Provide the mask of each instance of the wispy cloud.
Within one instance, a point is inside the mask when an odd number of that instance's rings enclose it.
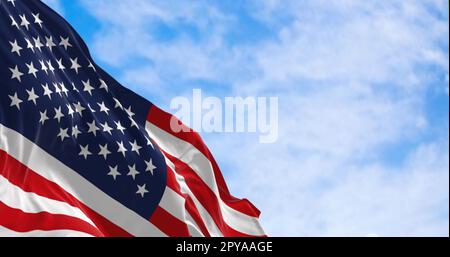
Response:
[[[102,25],[93,47],[94,55],[104,63],[123,71],[118,76],[124,83],[160,104],[168,106],[170,97],[179,94],[188,94],[194,86],[220,96],[235,95],[243,96],[250,95],[276,96],[280,98],[280,140],[275,145],[260,145],[252,135],[204,135],[223,168],[233,193],[251,198],[262,210],[264,224],[270,235],[365,235],[372,233],[383,235],[448,235],[449,155],[448,117],[434,121],[429,108],[438,98],[448,115],[448,1],[318,1],[251,1],[230,6],[225,3],[172,1],[151,1],[137,0],[132,3],[116,0],[82,1],[85,7]]]
[[[177,1],[152,2],[139,0],[131,3],[120,1],[82,1],[86,6],[103,24],[103,29],[98,34],[93,47],[95,54],[104,62],[114,67],[128,69],[130,63],[139,62],[155,71],[165,90],[162,95],[166,95],[175,88],[183,89],[182,83],[197,80],[219,81],[224,84],[242,76],[253,69],[246,58],[252,58],[245,53],[227,44],[226,40],[229,27],[235,27],[240,26],[234,15],[221,12],[219,8],[202,1],[191,3],[181,3]],[[135,83],[142,79],[136,78],[127,77],[127,82]],[[138,75],[145,77],[146,73]],[[156,97],[161,95],[150,95]]]

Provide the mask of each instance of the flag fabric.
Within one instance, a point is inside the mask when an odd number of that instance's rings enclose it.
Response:
[[[0,0],[0,236],[173,236],[177,237],[198,236],[266,236],[258,221],[260,212],[248,201],[235,198],[230,194],[216,161],[197,133],[192,131],[175,133],[170,127],[171,121],[182,123],[147,100],[122,86],[92,61],[87,47],[75,30],[61,17],[39,0]]]

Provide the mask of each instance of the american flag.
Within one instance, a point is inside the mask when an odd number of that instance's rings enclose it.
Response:
[[[103,70],[93,61],[83,40],[65,20],[39,0],[0,0],[0,236],[174,236],[178,237],[197,236],[264,236],[264,232],[259,223],[259,212],[249,201],[235,198],[231,196],[217,164],[198,134],[192,131],[175,133],[170,128],[171,121],[174,117],[155,106],[150,102],[122,86]]]

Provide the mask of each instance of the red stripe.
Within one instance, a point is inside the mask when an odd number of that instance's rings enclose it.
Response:
[[[214,173],[219,190],[219,194],[224,203],[236,210],[245,214],[259,218],[260,212],[251,202],[246,199],[241,200],[232,196],[229,191],[222,174],[215,160],[207,147],[199,135],[199,134],[189,128],[174,116],[167,113],[153,105],[149,112],[147,119],[150,122],[161,129],[180,139],[189,143],[202,153],[212,164]],[[173,118],[183,129],[182,131],[177,133],[172,130],[170,125]],[[190,132],[183,132],[188,131]]]
[[[177,180],[176,179],[174,171],[168,166],[167,167],[167,186],[169,187],[176,192],[181,195],[182,195],[181,188]]]
[[[167,167],[167,186],[173,190],[178,194],[185,199],[186,203],[185,202],[185,207],[188,213],[189,213],[196,223],[205,237],[211,237],[211,236],[204,222],[201,217],[197,208],[194,202],[190,196],[181,192],[180,186],[178,182],[176,180],[174,171],[169,167]]]
[[[21,210],[9,207],[0,200],[0,225],[8,229],[18,232],[28,232],[36,230],[48,231],[55,230],[70,230],[82,232],[99,237],[103,236],[103,234],[90,224],[78,218],[59,214],[51,214],[46,212],[36,213],[26,213]]]
[[[192,192],[205,209],[206,209],[213,219],[217,226],[225,237],[250,237],[254,235],[248,235],[233,229],[224,221],[222,213],[220,209],[219,200],[214,193],[206,184],[188,165],[167,153],[162,151],[167,158],[175,165],[175,169],[177,173],[184,177],[187,185]]]
[[[94,211],[65,190],[57,184],[46,179],[15,159],[4,151],[0,149],[0,175],[4,176],[10,183],[15,185],[23,190],[27,192],[32,192],[38,195],[61,202],[65,202],[74,207],[78,208],[93,222],[103,235],[117,237],[130,237],[132,235]]]
[[[190,237],[190,233],[186,224],[159,206],[153,212],[151,219],[150,217],[150,222],[160,229],[162,232],[171,237]]]

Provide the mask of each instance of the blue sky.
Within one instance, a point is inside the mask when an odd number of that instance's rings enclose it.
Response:
[[[234,96],[278,96],[280,103],[280,138],[275,144],[261,145],[254,134],[203,134],[220,165],[234,195],[251,199],[261,210],[263,225],[269,235],[323,236],[330,235],[349,235],[362,236],[373,234],[388,236],[449,235],[449,8],[447,0],[409,1],[338,1],[254,0],[242,1],[58,0],[47,0],[49,4],[63,14],[85,39],[96,61],[122,83],[167,110],[171,99],[176,96],[190,96],[193,88],[200,88],[208,94],[219,97]]]

